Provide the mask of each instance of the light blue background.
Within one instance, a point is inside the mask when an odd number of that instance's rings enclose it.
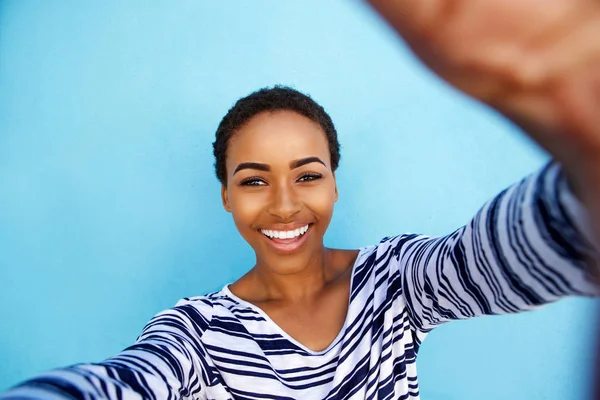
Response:
[[[238,235],[229,215],[221,209],[218,181],[214,178],[211,142],[219,120],[236,99],[260,87],[283,83],[309,93],[328,110],[337,125],[343,150],[338,177],[340,200],[326,241],[328,245],[350,248],[376,243],[383,236],[407,232],[446,234],[468,221],[487,198],[542,165],[547,157],[498,116],[447,88],[418,65],[391,31],[363,5],[355,1],[141,2],[5,1],[0,4],[0,390],[43,370],[78,362],[102,360],[132,343],[150,317],[184,297],[214,291],[243,274],[253,263],[252,251]],[[485,318],[446,325],[430,335],[421,350],[419,364],[423,400],[576,399],[586,396],[590,375],[594,301],[572,298],[524,315]]]

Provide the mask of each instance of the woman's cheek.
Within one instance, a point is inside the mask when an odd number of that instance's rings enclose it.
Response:
[[[303,194],[303,202],[321,218],[329,216],[333,211],[336,198],[335,193],[335,188],[332,188],[327,185],[316,187],[313,190],[307,191]]]
[[[232,202],[232,213],[235,220],[246,225],[251,225],[257,222],[257,220],[260,216],[261,213],[265,208],[266,195],[262,193],[253,193],[249,194],[238,194]]]

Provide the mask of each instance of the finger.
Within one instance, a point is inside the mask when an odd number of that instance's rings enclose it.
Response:
[[[557,93],[557,101],[563,110],[563,121],[564,129],[570,132],[571,139],[580,143],[580,147],[583,153],[581,155],[600,158],[600,56],[596,64],[589,67],[573,76],[569,79],[567,84],[560,86]]]
[[[413,39],[421,38],[430,34],[432,29],[440,19],[441,16],[452,14],[454,9],[461,3],[461,0],[367,0],[374,9],[402,36],[409,41]]]
[[[555,44],[562,40],[569,33],[577,30],[582,20],[589,12],[589,4],[585,5],[591,0],[580,0],[578,1],[545,1],[541,4],[536,5],[534,1],[518,1],[507,3],[502,7],[497,7],[497,16],[492,16],[482,28],[479,34],[483,35],[495,30],[495,37],[499,38],[498,45],[485,51],[485,64],[481,68],[487,68],[505,78],[505,82],[510,85],[519,86],[528,90],[548,83],[562,68],[558,67],[560,60],[566,58],[564,49],[554,49]]]
[[[579,6],[564,15],[562,19],[554,24],[550,24],[551,30],[543,32],[534,39],[528,47],[531,51],[530,56],[531,73],[543,74],[549,79],[563,76],[578,69],[598,58],[600,54],[600,2],[583,2]]]

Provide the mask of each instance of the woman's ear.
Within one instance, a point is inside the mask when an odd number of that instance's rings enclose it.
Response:
[[[224,208],[227,212],[231,212],[230,204],[229,203],[227,189],[225,185],[223,184],[222,183],[221,191],[222,203]]]
[[[339,197],[338,192],[336,178],[335,173],[333,173],[334,181],[335,188],[334,186],[335,193],[334,202],[337,202]]]

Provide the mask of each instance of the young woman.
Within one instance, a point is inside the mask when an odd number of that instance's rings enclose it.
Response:
[[[419,395],[415,362],[420,343],[433,328],[455,319],[528,310],[569,295],[598,295],[598,289],[592,282],[593,236],[588,228],[587,213],[576,197],[581,199],[595,218],[595,193],[600,137],[586,118],[570,106],[586,97],[587,91],[571,91],[582,83],[559,74],[566,69],[537,72],[533,79],[525,73],[512,71],[506,84],[504,71],[482,69],[488,74],[473,74],[444,52],[453,46],[436,41],[422,16],[442,2],[414,2],[381,2],[378,6],[433,68],[457,87],[499,109],[519,123],[555,156],[556,161],[506,190],[487,203],[467,225],[446,236],[436,237],[408,234],[383,239],[378,244],[355,250],[329,249],[322,242],[338,196],[334,174],[340,157],[336,131],[326,111],[306,95],[283,86],[260,90],[238,101],[219,124],[214,145],[217,176],[222,183],[223,207],[231,213],[238,230],[255,251],[257,261],[245,276],[215,293],[186,299],[151,319],[134,345],[102,363],[82,364],[50,372],[26,382],[6,393],[2,399],[31,398],[349,399],[417,399]],[[468,7],[454,9],[454,22],[463,14],[468,22],[498,6],[479,0]],[[538,111],[551,105],[562,115],[558,120]],[[564,77],[556,90],[538,83]],[[418,9],[423,3],[429,3],[430,9]],[[567,138],[566,130],[577,133]]]

